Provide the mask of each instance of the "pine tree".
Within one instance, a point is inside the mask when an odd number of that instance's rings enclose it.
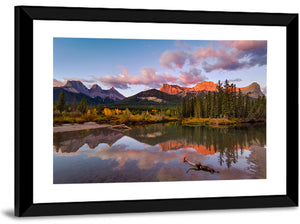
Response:
[[[240,118],[244,117],[244,97],[243,97],[240,89],[239,88],[238,98],[237,96],[237,101],[236,105],[237,117]]]
[[[232,94],[233,99],[232,100],[232,104],[231,109],[232,117],[235,118],[237,114],[237,110],[236,106],[237,102],[236,85],[234,84],[232,84],[233,91]]]
[[[194,112],[195,98],[192,98],[190,101],[190,117],[194,117]]]
[[[186,102],[186,117],[191,117],[191,101],[189,98]]]
[[[211,99],[210,110],[209,118],[210,116],[210,118],[214,118],[215,116],[214,117],[215,106],[216,108],[215,99],[215,93],[214,93]]]
[[[77,104],[75,99],[74,99],[72,104],[71,107],[72,112],[75,112],[77,108]]]
[[[77,109],[83,114],[85,114],[87,111],[87,102],[85,98],[86,97],[83,97],[80,102]]]
[[[59,95],[59,98],[58,103],[56,107],[60,112],[63,112],[65,108],[66,104],[65,105],[64,92],[65,91],[61,91]]]
[[[222,111],[221,116],[223,117],[227,117],[228,116],[227,107],[227,98],[225,94],[222,98],[222,107],[221,105]]]
[[[200,118],[203,118],[204,116],[204,99],[200,97],[199,99],[200,109]]]
[[[228,117],[231,118],[235,118],[235,104],[236,98],[235,85],[232,83],[228,88]]]
[[[181,109],[181,113],[183,118],[187,117],[186,116],[186,101],[184,97],[182,100]]]
[[[247,118],[249,116],[250,108],[250,99],[248,94],[247,93],[245,100],[245,105],[244,114],[244,118]]]
[[[181,110],[178,104],[176,108],[176,113],[177,117],[182,118],[182,115]]]
[[[222,109],[223,99],[224,93],[222,88],[218,91],[217,95],[218,107],[217,116],[220,117],[221,117],[222,113]]]
[[[205,99],[205,113],[204,117],[207,118],[210,116],[211,106],[211,92],[209,91]]]
[[[229,86],[229,81],[226,79],[225,82],[224,87],[226,90]]]
[[[220,92],[223,88],[223,84],[219,79],[217,87],[218,92]]]
[[[218,111],[219,113],[219,109],[218,94],[215,92],[214,91],[213,98],[214,103],[213,112],[213,117],[216,118],[219,116]]]
[[[194,115],[196,118],[200,118],[201,116],[201,105],[200,98],[198,95],[195,100],[194,111]]]

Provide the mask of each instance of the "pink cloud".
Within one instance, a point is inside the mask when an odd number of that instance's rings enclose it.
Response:
[[[231,47],[232,48],[236,48],[236,49],[245,51],[254,49],[259,48],[263,48],[267,46],[267,41],[256,41],[244,40],[240,40],[238,41],[224,41],[224,44]]]
[[[238,60],[231,59],[226,57],[218,57],[215,63],[210,63],[206,61],[206,60],[202,62],[202,66],[203,68],[206,72],[210,72],[216,70],[229,70],[229,71],[241,69],[246,67],[247,64],[238,62]]]
[[[94,77],[94,79],[106,86],[110,87],[112,86],[116,88],[125,89],[129,88],[129,85],[144,85],[148,87],[147,89],[152,88],[160,88],[163,84],[167,83],[187,85],[187,86],[201,82],[208,79],[204,74],[202,74],[201,70],[194,67],[191,68],[187,71],[182,71],[179,77],[174,76],[167,72],[161,74],[157,72],[154,68],[150,67],[145,67],[141,68],[139,75],[130,74],[125,68],[121,67],[122,71],[120,74],[114,75],[106,75],[102,77]]]
[[[211,44],[210,46],[206,47],[207,48],[202,47],[193,54],[193,56],[197,59],[209,57],[224,57],[226,54],[227,53],[223,50],[215,50]]]
[[[203,69],[207,72],[210,72],[216,70],[225,70],[230,71],[234,70],[247,69],[256,66],[261,66],[267,63],[266,52],[267,54],[267,41],[243,40],[238,41],[217,41],[218,45],[213,46],[212,44],[206,47],[201,47],[192,53],[190,52],[191,48],[182,42],[180,41],[175,41],[175,45],[186,49],[188,51],[172,50],[168,50],[164,52],[161,56],[159,62],[163,69],[164,68],[172,69],[181,68],[185,65],[197,66],[201,64]]]
[[[215,48],[211,45],[205,48],[199,48],[193,55],[196,60],[202,61],[202,67],[206,72],[210,72],[216,70],[227,70],[229,71],[243,69],[247,69],[256,66],[261,66],[266,64],[267,60],[266,56],[267,52],[267,41],[220,41],[220,46],[217,48]]]
[[[136,84],[137,82],[132,75],[128,73],[128,71],[124,68],[123,68],[121,73],[117,75],[109,75],[109,74],[102,77],[94,77],[94,79],[105,85],[109,87],[113,87],[112,86],[116,88],[125,89],[129,88],[128,84]]]
[[[180,80],[179,83],[183,85],[189,85],[196,84],[203,81],[209,79],[203,74],[202,74],[200,69],[195,68],[191,68],[189,71],[183,72],[182,72],[180,76]]]
[[[106,75],[102,77],[94,77],[94,80],[95,79],[101,83],[109,87],[112,86],[117,87],[115,88],[125,89],[129,88],[129,85],[143,85],[147,86],[151,88],[159,88],[162,84],[167,83],[174,83],[177,81],[177,77],[173,76],[168,73],[159,74],[154,68],[150,67],[143,67],[140,71],[140,75],[135,75],[128,73],[128,72],[125,68],[121,68],[122,70],[121,74],[115,75]]]
[[[163,53],[160,58],[159,62],[163,69],[164,68],[173,69],[178,68],[182,68],[184,64],[185,64],[189,57],[189,55],[185,52],[177,50],[173,51],[172,50],[168,50],[164,52]]]

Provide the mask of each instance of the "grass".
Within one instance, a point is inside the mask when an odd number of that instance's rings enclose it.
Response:
[[[265,122],[265,120],[243,119],[235,118],[231,119],[221,118],[186,118],[180,119],[175,115],[168,114],[155,111],[150,114],[148,111],[140,113],[135,114],[131,113],[128,109],[122,110],[117,109],[113,110],[105,108],[103,113],[97,114],[97,111],[91,112],[90,109],[87,113],[83,114],[77,111],[75,112],[70,112],[54,113],[53,122],[54,125],[67,124],[72,124],[76,123],[81,124],[87,122],[95,122],[99,124],[106,124],[117,125],[121,124],[132,125],[138,125],[160,123],[172,122],[181,121],[183,126],[211,126],[220,127],[233,126],[238,125],[242,123],[248,123]]]
[[[99,115],[83,115],[78,117],[68,116],[70,115],[59,116],[55,116],[53,119],[53,123],[54,125],[79,123],[80,124],[86,122],[95,122],[101,124],[112,124],[116,125],[121,124],[147,124],[156,123],[171,122],[178,121],[177,117],[164,116],[156,115],[150,115],[146,116],[138,114],[134,115],[130,114],[132,115],[115,115],[111,116]]]
[[[244,122],[244,120],[240,119],[235,119],[217,118],[184,118],[182,121],[182,125],[187,126],[231,126],[240,124]]]
[[[116,125],[123,124],[130,125],[147,124],[162,123],[171,122],[175,122],[181,120],[177,117],[156,115],[147,115],[147,116],[139,114],[133,115],[132,114],[128,115],[114,115],[110,116],[100,115],[90,115],[84,114],[86,115],[74,116],[68,115],[58,116],[54,116],[53,121],[53,125],[70,124],[76,124],[74,123],[81,124],[87,122],[95,122],[99,124],[109,124]],[[265,122],[262,120],[248,120],[236,118],[232,119],[220,118],[182,118],[181,122],[183,126],[234,126],[242,123]]]

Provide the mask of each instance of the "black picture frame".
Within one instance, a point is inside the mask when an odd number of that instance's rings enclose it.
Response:
[[[113,213],[143,212],[180,211],[189,210],[254,208],[298,206],[298,14],[268,13],[226,12],[217,12],[165,10],[121,9],[88,8],[46,7],[26,6],[15,6],[15,13],[15,216],[67,215]],[[275,26],[286,27],[286,50],[287,80],[286,135],[287,139],[286,152],[287,157],[286,178],[286,194],[282,195],[200,198],[172,199],[113,201],[85,202],[49,203],[33,204],[33,197],[33,88],[33,20],[87,21],[133,22],[199,24],[242,25]]]

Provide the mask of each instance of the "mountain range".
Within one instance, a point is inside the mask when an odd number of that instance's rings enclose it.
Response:
[[[126,97],[121,94],[113,87],[107,90],[103,90],[99,85],[95,84],[89,89],[80,81],[70,80],[64,85],[54,80],[53,82],[54,86],[53,90],[54,102],[58,101],[60,92],[64,90],[65,102],[70,105],[75,101],[79,103],[83,97],[85,97],[89,105],[108,104],[112,106],[125,107],[133,107],[140,106],[149,107],[153,106],[157,107],[166,106],[175,106],[180,104],[182,98],[186,97],[201,96],[205,96],[209,91],[212,92],[218,91],[216,83],[209,81],[205,81],[197,84],[193,87],[184,87],[176,85],[163,84],[159,90],[155,89],[146,90],[129,97]],[[240,90],[243,95],[248,95],[252,98],[257,98],[264,95],[262,92],[259,83],[254,82],[248,86],[236,88],[237,92]]]
[[[108,90],[103,90],[99,85],[95,84],[89,89],[80,81],[69,80],[65,85],[61,86],[54,86],[53,90],[54,102],[58,102],[60,92],[64,90],[65,96],[65,102],[70,105],[72,102],[76,101],[76,103],[80,102],[83,97],[85,97],[87,101],[88,104],[96,105],[100,103],[102,104],[113,103],[124,99],[126,97],[121,94],[113,87]]]
[[[160,91],[170,94],[174,95],[178,95],[182,97],[197,95],[201,94],[205,94],[209,91],[214,92],[218,91],[217,86],[219,85],[211,81],[205,81],[195,85],[194,87],[183,87],[176,85],[163,84],[161,88],[160,87]],[[253,98],[258,98],[258,96],[262,96],[264,95],[262,92],[259,84],[255,82],[254,82],[248,86],[244,87],[236,88],[237,93],[240,89],[243,95],[248,95]]]

